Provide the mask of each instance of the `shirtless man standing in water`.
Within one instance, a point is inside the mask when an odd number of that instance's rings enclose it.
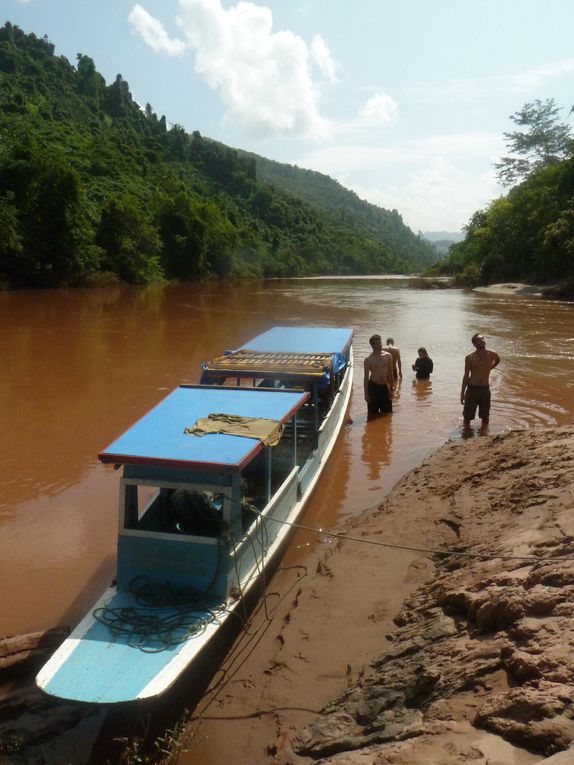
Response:
[[[394,345],[394,338],[387,338],[385,347],[384,345],[382,350],[390,353],[393,359],[393,372],[395,381],[402,378],[402,370],[401,357],[399,348]]]
[[[477,332],[470,340],[477,350],[465,357],[465,369],[462,384],[460,400],[464,407],[463,412],[464,426],[467,430],[470,426],[470,422],[475,416],[477,405],[483,428],[488,425],[491,399],[489,383],[490,372],[500,363],[500,356],[493,351],[487,350],[484,336]]]
[[[373,352],[364,360],[364,393],[368,408],[368,420],[380,414],[392,412],[392,390],[394,385],[393,364],[393,358],[389,352],[383,351],[381,335],[373,335],[369,341]]]

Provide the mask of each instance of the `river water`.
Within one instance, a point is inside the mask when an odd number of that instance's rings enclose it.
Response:
[[[344,278],[197,284],[81,290],[0,292],[1,412],[0,477],[0,636],[74,624],[114,575],[119,473],[98,463],[97,454],[180,382],[198,383],[201,362],[275,325],[349,326],[355,329],[355,374],[349,421],[307,509],[305,523],[330,529],[381,500],[401,476],[447,440],[461,438],[460,383],[472,333],[481,331],[503,360],[492,375],[493,403],[490,432],[571,422],[574,411],[574,305],[528,297],[455,290],[415,289],[409,280],[397,278]],[[368,338],[374,332],[393,337],[402,354],[404,375],[392,416],[367,423],[362,390],[362,361],[369,351]],[[436,366],[431,381],[415,381],[411,368],[419,345],[426,346]],[[299,534],[294,546],[305,546],[310,541]]]
[[[480,330],[503,361],[492,374],[493,403],[490,432],[571,422],[574,414],[574,305],[508,294],[453,290],[424,290],[407,278],[343,278],[124,287],[87,290],[0,292],[0,614],[0,637],[76,623],[114,576],[119,473],[99,463],[96,455],[179,383],[197,383],[201,362],[275,325],[349,326],[355,328],[355,377],[348,421],[305,512],[305,525],[333,529],[381,500],[407,471],[449,439],[462,438],[459,396],[465,355],[472,351],[470,336]],[[362,360],[370,351],[367,338],[375,332],[393,337],[402,354],[404,376],[390,416],[367,423],[362,387]],[[411,368],[418,346],[425,345],[435,364],[431,381],[416,381]],[[304,559],[306,546],[314,544],[315,535],[300,531],[294,536],[287,559]],[[83,755],[64,761],[83,762],[87,744],[83,735],[72,735],[70,745]],[[409,543],[407,528],[397,542]],[[476,423],[471,437],[480,437]],[[92,739],[100,722],[95,719]]]

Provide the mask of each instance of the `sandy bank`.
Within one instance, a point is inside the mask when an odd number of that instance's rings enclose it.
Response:
[[[542,295],[544,288],[540,286],[521,283],[510,282],[508,283],[501,283],[480,287],[476,287],[474,291],[488,294],[509,296],[513,295],[520,296],[524,296],[529,295],[534,296],[538,296]]]
[[[344,540],[327,542],[305,570],[285,567],[269,587],[267,620],[263,610],[227,658],[212,692],[208,693],[189,728],[188,751],[178,763],[307,763],[318,761],[340,765],[375,763],[446,765],[468,761],[502,765],[573,761],[574,753],[566,751],[574,737],[574,560],[534,563],[520,556],[559,557],[574,553],[574,427],[513,432],[448,444],[403,479],[381,506],[365,514],[347,533],[359,539],[501,557],[447,557]]]

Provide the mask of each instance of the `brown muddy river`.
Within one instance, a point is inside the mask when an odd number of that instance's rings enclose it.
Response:
[[[411,287],[407,278],[346,278],[313,280],[270,280],[235,284],[175,285],[87,290],[0,292],[0,344],[2,371],[0,378],[0,637],[76,623],[114,574],[119,473],[98,463],[97,454],[180,382],[198,383],[201,362],[275,325],[352,326],[355,330],[355,376],[350,418],[306,511],[305,524],[329,529],[381,500],[402,475],[448,439],[461,437],[460,383],[472,333],[481,331],[503,360],[491,377],[493,396],[490,432],[571,422],[574,414],[574,305],[535,298],[454,290],[422,290]],[[402,354],[404,375],[392,416],[367,423],[362,390],[362,361],[369,351],[368,338],[374,332],[393,337]],[[419,345],[425,345],[435,364],[431,381],[416,382],[411,367]],[[302,531],[294,539],[290,555],[311,542]]]

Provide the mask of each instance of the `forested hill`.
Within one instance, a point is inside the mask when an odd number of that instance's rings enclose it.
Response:
[[[391,211],[381,208],[360,199],[356,193],[344,187],[332,178],[318,172],[276,162],[250,153],[256,164],[257,178],[263,183],[272,184],[300,197],[319,209],[326,210],[339,216],[350,225],[357,227],[371,239],[401,253],[410,260],[418,264],[431,263],[437,261],[436,248],[423,246],[425,241],[413,233],[411,229],[406,227],[399,212],[395,209]]]
[[[9,286],[52,287],[66,285],[106,283],[115,279],[141,284],[158,278],[199,279],[214,275],[220,277],[419,272],[436,258],[434,248],[403,225],[399,215],[369,206],[324,176],[319,176],[324,189],[337,187],[341,201],[331,202],[326,190],[309,201],[302,189],[318,175],[289,168],[282,183],[279,172],[266,172],[267,161],[232,149],[158,117],[148,103],[143,109],[136,104],[122,75],[108,85],[88,56],[79,54],[75,65],[56,53],[47,38],[39,38],[8,23],[0,29],[0,282]],[[293,173],[302,177],[297,189],[292,185]]]

